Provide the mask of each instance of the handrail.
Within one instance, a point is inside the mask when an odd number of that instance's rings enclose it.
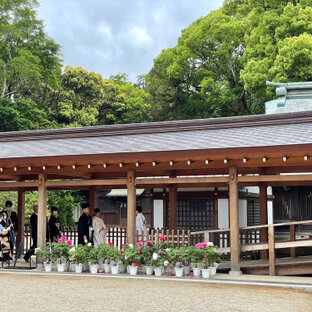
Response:
[[[312,220],[308,220],[304,221],[298,221],[283,223],[270,224],[242,227],[238,228],[241,230],[258,229],[267,228],[271,226],[275,227],[282,226],[287,226],[305,224],[312,224]],[[201,231],[191,232],[191,235],[202,234],[209,233],[228,232],[230,231],[230,228],[227,228],[223,229],[209,230]]]
[[[312,220],[307,220],[303,221],[299,221],[282,223],[262,225],[242,227],[238,230],[263,229],[268,228],[268,237],[263,242],[262,238],[260,242],[245,244],[240,244],[240,251],[243,252],[248,251],[263,250],[261,251],[268,250],[269,252],[269,275],[276,275],[275,258],[275,249],[286,248],[290,248],[291,253],[291,257],[295,257],[295,247],[303,247],[312,246],[312,238],[306,239],[302,239],[296,240],[295,235],[295,225],[306,224],[312,224]],[[275,228],[280,226],[290,226],[290,241],[275,241]],[[230,232],[229,228],[225,229],[211,230],[203,231],[191,232],[191,235],[204,234],[205,241],[208,241],[210,238],[210,233],[215,233]],[[231,253],[231,247],[219,248],[219,253]]]

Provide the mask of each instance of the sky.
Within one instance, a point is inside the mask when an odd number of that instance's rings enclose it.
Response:
[[[38,15],[44,22],[46,32],[54,41],[62,46],[62,55],[64,66],[69,65],[75,67],[79,66],[87,70],[99,73],[105,78],[122,73],[126,73],[131,81],[135,82],[138,75],[147,74],[152,67],[154,59],[165,49],[175,46],[182,30],[188,27],[192,22],[218,8],[222,5],[223,0],[41,0]]]

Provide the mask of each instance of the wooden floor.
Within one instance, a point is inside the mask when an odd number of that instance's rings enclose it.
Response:
[[[276,275],[305,275],[309,274],[312,275],[312,256],[303,256],[299,257],[293,258],[288,257],[284,258],[276,258]],[[249,260],[247,261],[241,261],[241,269],[244,274],[250,274],[269,275],[269,260]],[[230,270],[230,261],[220,263],[219,268],[218,266],[218,271],[225,273]]]

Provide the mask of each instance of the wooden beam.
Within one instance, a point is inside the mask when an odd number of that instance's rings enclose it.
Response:
[[[94,211],[94,209],[97,208],[97,192],[95,187],[91,187],[89,191],[89,201],[90,215],[92,218]]]
[[[290,239],[291,241],[295,241],[296,240],[295,231],[295,225],[293,224],[291,225],[290,226]],[[290,254],[293,259],[294,257],[295,259],[296,255],[295,247],[294,247],[290,249]]]
[[[265,226],[268,222],[267,213],[267,184],[263,184],[259,186],[260,195],[259,193],[260,209],[260,224]],[[265,244],[268,240],[268,232],[266,228],[260,230],[260,242]],[[262,250],[264,251],[261,251],[261,259],[267,259],[268,255],[266,250]]]
[[[38,178],[38,185],[39,183],[38,190],[38,217],[37,236],[37,240],[38,246],[46,243],[46,230],[47,222],[46,218],[47,200],[47,178],[46,174],[39,173]]]
[[[176,230],[177,228],[177,188],[175,185],[171,185],[169,189],[169,226],[170,230]]]
[[[238,183],[240,183],[267,182],[312,182],[312,175],[310,174],[302,175],[296,174],[298,175],[269,175],[249,176],[239,176],[238,179]]]
[[[135,173],[133,170],[129,170],[127,174],[127,243],[130,244],[135,244],[136,242],[136,214],[135,216],[136,210],[136,196],[135,177]]]
[[[271,226],[270,224],[269,229],[269,274],[272,276],[276,275],[275,268],[275,243],[274,230],[274,226]]]
[[[76,180],[56,181],[47,181],[47,187],[67,187],[74,186],[72,187],[83,186],[97,186],[114,185],[123,186],[127,185],[127,179],[101,179],[97,180],[92,179],[88,180]]]
[[[230,275],[241,275],[240,266],[240,252],[239,229],[239,217],[238,194],[237,171],[237,167],[230,167],[229,174],[230,177],[229,182],[229,193],[230,215],[230,229],[231,263],[231,268]]]
[[[18,207],[17,211],[18,223],[18,228],[16,240],[16,246],[18,249],[18,247],[24,236],[24,224],[25,206],[25,190],[21,188],[18,191]]]
[[[136,179],[136,185],[141,185],[143,186],[147,184],[148,185],[169,184],[184,184],[191,183],[189,184],[202,183],[204,184],[209,183],[213,184],[218,183],[228,183],[229,181],[229,177],[225,176],[223,177],[198,177],[168,178],[140,178]]]
[[[0,182],[0,190],[17,190],[20,188],[26,188],[28,187],[33,188],[37,188],[38,186],[38,182],[33,182],[21,181],[23,182],[17,181],[19,182]]]

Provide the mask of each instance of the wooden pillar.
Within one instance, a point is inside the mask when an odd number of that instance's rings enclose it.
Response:
[[[163,188],[163,228],[167,228],[168,227],[167,220],[167,201],[166,188]]]
[[[127,174],[127,243],[130,244],[135,244],[136,242],[136,213],[135,215],[136,209],[136,196],[135,177],[135,173],[133,170],[129,170]]]
[[[260,225],[264,225],[268,224],[267,209],[267,186],[268,185],[264,184],[259,186],[260,196],[259,194],[260,208]],[[260,242],[263,243],[268,241],[268,230],[266,229],[261,229],[260,232]],[[266,259],[268,258],[268,254],[267,250],[262,250],[261,253],[261,259]]]
[[[94,209],[97,208],[97,192],[95,187],[91,187],[89,191],[89,201],[90,215],[92,218],[94,211]]]
[[[169,226],[170,230],[176,230],[177,228],[177,189],[175,185],[171,185],[169,189]]]
[[[239,196],[238,192],[237,173],[237,167],[231,167],[229,171],[229,194],[230,216],[230,227],[231,261],[231,271],[228,273],[231,275],[241,275],[242,273],[240,270],[240,252],[239,229],[239,200],[238,202]]]
[[[37,242],[38,246],[46,243],[46,230],[47,222],[46,218],[47,196],[47,188],[46,184],[47,178],[46,174],[40,173],[38,175],[38,215],[37,236]]]
[[[18,224],[18,231],[16,239],[16,247],[17,249],[19,245],[24,236],[24,225],[25,207],[25,190],[21,188],[18,191],[18,206],[17,210]]]
[[[269,228],[269,274],[272,276],[276,275],[275,264],[275,239],[274,232],[275,234],[274,227],[275,226],[270,225]]]

